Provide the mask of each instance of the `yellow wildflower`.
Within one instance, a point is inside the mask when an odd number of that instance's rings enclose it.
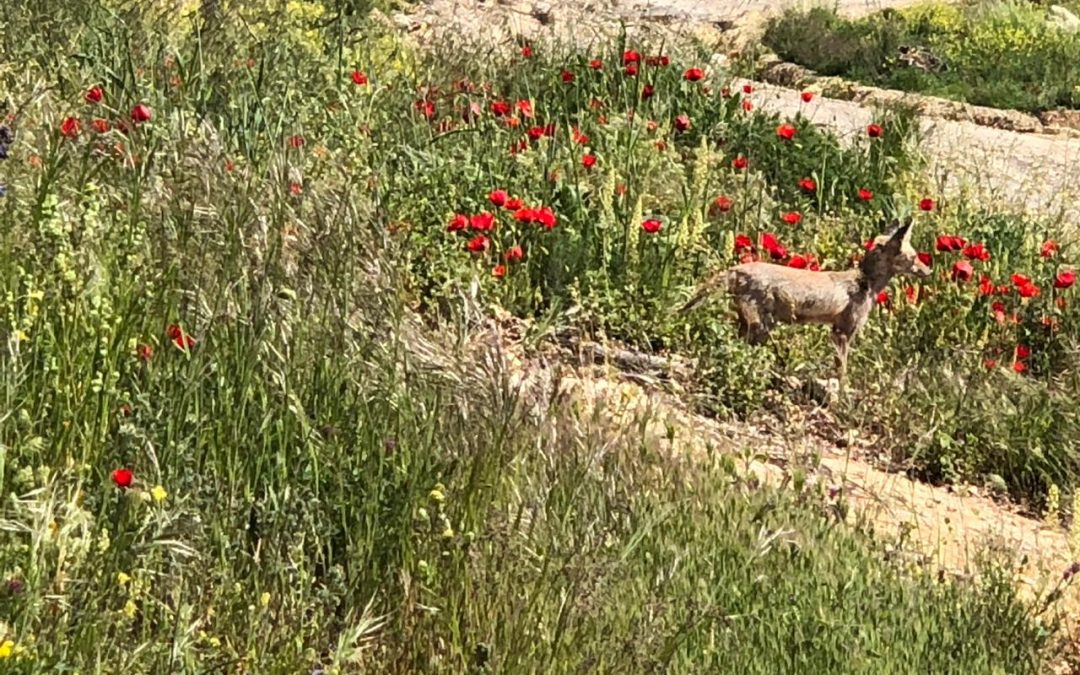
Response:
[[[6,659],[11,657],[14,651],[15,647],[15,643],[11,640],[6,640],[0,643],[0,659]]]
[[[271,598],[271,594],[264,591],[260,597],[260,602],[261,606],[265,608],[269,605]]]
[[[440,503],[445,500],[445,488],[442,483],[437,483],[435,487],[430,491],[429,495],[432,500]]]
[[[117,575],[117,581],[119,585],[125,585],[131,581],[131,577],[127,574],[121,571]]]
[[[134,619],[137,612],[137,606],[133,600],[129,599],[125,604],[122,611],[129,619]]]
[[[157,485],[151,489],[151,495],[155,502],[161,503],[167,498],[168,494],[166,490],[161,485]]]

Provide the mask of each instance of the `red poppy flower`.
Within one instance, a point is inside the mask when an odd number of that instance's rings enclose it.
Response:
[[[154,351],[153,346],[143,343],[145,344],[139,344],[136,348],[136,354],[139,359],[144,362],[147,362],[152,359]]]
[[[426,118],[430,120],[436,115],[436,108],[434,102],[427,100],[421,99],[414,102],[414,109]]]
[[[150,121],[152,117],[152,110],[147,106],[140,103],[135,106],[131,111],[130,116],[132,121],[136,124],[144,123]]]
[[[933,261],[932,255],[928,252],[917,252],[917,257],[919,261],[923,264],[928,267],[932,267]]]
[[[112,471],[111,476],[112,481],[118,488],[125,489],[131,486],[133,482],[133,472],[126,468],[119,468]]]
[[[553,229],[556,224],[556,216],[551,208],[545,206],[536,210],[536,221],[547,229]]]
[[[748,165],[748,161],[746,157],[739,155],[732,162],[732,168],[739,170],[746,169]]]
[[[447,226],[447,231],[451,232],[455,232],[463,230],[469,225],[469,217],[463,214],[455,214],[452,218]]]
[[[922,198],[919,203],[919,208],[923,211],[932,211],[935,206],[935,200],[928,198]]]
[[[636,77],[638,74],[638,66],[634,63],[630,63],[624,67],[624,72],[626,76],[631,77]]]
[[[1029,357],[1031,353],[1030,347],[1023,345],[1017,345],[1015,348],[1015,359],[1025,359]]]
[[[519,262],[524,258],[524,253],[522,247],[519,245],[514,245],[505,252],[504,257],[505,260],[510,263]]]
[[[533,107],[531,101],[527,99],[521,99],[516,102],[516,109],[526,118],[533,118]]]
[[[986,249],[984,244],[980,243],[976,244],[971,244],[965,247],[962,251],[962,255],[973,260],[978,260],[982,262],[986,262],[990,260],[991,256],[990,252]]]
[[[357,86],[367,85],[369,81],[367,75],[363,72],[359,70],[354,70],[351,75],[352,80]]]
[[[526,223],[538,223],[545,226],[548,230],[554,228],[556,221],[556,217],[553,211],[548,207],[543,207],[539,209],[524,208],[517,211],[514,215],[515,220]]]
[[[690,68],[685,71],[684,75],[684,79],[691,82],[698,81],[704,78],[704,73],[703,69],[699,68]]]
[[[494,228],[495,218],[493,214],[485,211],[471,216],[469,220],[471,229],[479,231],[489,231]]]
[[[997,365],[996,359],[991,358],[986,358],[983,363],[984,363],[984,367],[988,370],[993,370]]]
[[[741,253],[745,251],[753,250],[753,243],[750,237],[744,234],[736,234],[734,242],[734,252],[737,254]]]
[[[761,235],[760,242],[761,248],[768,252],[773,259],[780,260],[787,258],[788,253],[785,247],[781,245],[774,234],[766,232]]]
[[[303,191],[302,185],[299,182],[293,181],[289,183],[289,189],[291,194],[296,195],[301,195]]]
[[[995,286],[990,277],[984,274],[980,276],[979,290],[981,296],[989,296],[994,294],[995,290]]]
[[[960,260],[953,264],[952,273],[952,278],[957,281],[964,282],[969,281],[972,277],[974,273],[974,269],[971,264],[971,263],[966,260]]]
[[[531,58],[533,55],[533,51],[530,45],[526,45],[521,48],[520,52],[522,57],[527,58]]]
[[[67,117],[62,122],[60,126],[60,133],[65,137],[71,139],[77,138],[81,130],[81,124],[78,118],[74,117]]]
[[[816,184],[814,180],[810,178],[802,178],[799,182],[799,187],[803,190],[808,192],[812,192],[816,190]]]
[[[1006,308],[1003,302],[997,301],[992,304],[991,309],[997,323],[1002,324],[1005,322],[1006,314]]]
[[[753,87],[752,85],[748,83],[743,85],[742,89],[745,94],[751,94],[753,91]]]
[[[1041,256],[1045,258],[1049,258],[1054,256],[1058,252],[1059,248],[1058,244],[1053,240],[1049,240],[1044,242],[1041,248]]]
[[[792,212],[787,212],[782,215],[781,218],[784,222],[790,225],[794,225],[799,223],[802,219],[802,215],[796,211],[790,211]]]
[[[812,255],[794,254],[787,263],[789,267],[800,269],[807,269],[816,270],[818,267],[816,261]]]
[[[490,241],[485,235],[476,235],[466,243],[466,247],[468,251],[476,253],[483,252],[487,249]]]
[[[647,99],[651,98],[654,94],[654,88],[652,84],[647,84],[643,86],[641,93],[641,99]]]
[[[489,201],[496,207],[500,207],[504,206],[509,198],[508,194],[505,190],[497,189],[490,192],[488,196]]]
[[[1027,371],[1028,365],[1021,361],[1017,361],[1013,363],[1012,367],[1015,373],[1021,374]]]
[[[710,207],[710,215],[715,215],[718,213],[726,213],[732,208],[733,204],[732,200],[726,196],[720,195],[714,199],[712,204]]]
[[[916,288],[911,285],[907,285],[904,287],[904,291],[908,304],[916,304],[918,298],[918,294]]]
[[[805,103],[811,102],[814,96],[813,92],[807,91],[803,91],[800,96],[802,101]]]
[[[1056,289],[1067,289],[1074,285],[1076,278],[1076,273],[1072,270],[1064,270],[1057,273],[1054,280],[1053,284]]]
[[[679,115],[675,117],[674,124],[677,130],[681,132],[685,132],[691,127],[691,123],[690,118],[686,115]]]
[[[493,101],[490,105],[490,110],[495,117],[503,117],[509,114],[511,108],[509,102],[501,101]]]
[[[288,140],[289,146],[293,148],[301,148],[305,144],[305,140],[302,136],[298,135],[292,135]]]
[[[92,120],[91,124],[94,130],[98,133],[107,133],[110,129],[110,124],[108,120],[100,118],[96,118]]]
[[[534,141],[538,141],[545,135],[545,131],[543,127],[535,126],[528,129],[527,133],[530,139]]]
[[[591,154],[586,154],[581,158],[582,165],[586,168],[591,168],[596,165],[597,160],[596,156]]]
[[[660,231],[662,227],[662,222],[655,219],[647,219],[642,222],[642,229],[647,233],[654,234]]]
[[[582,145],[586,145],[589,141],[589,137],[581,132],[577,127],[572,127],[572,137],[575,142]]]
[[[602,69],[603,65],[602,61],[599,59],[594,59],[589,62],[589,67],[594,70]]]
[[[885,305],[889,302],[890,298],[888,291],[882,291],[877,294],[876,299],[876,304],[881,305]]]
[[[640,55],[637,51],[631,50],[626,50],[623,55],[623,64],[629,64],[636,63],[640,61]]]
[[[778,137],[784,140],[792,140],[796,133],[796,129],[791,123],[785,123],[777,126],[776,132]]]
[[[864,188],[860,188],[858,191],[858,198],[863,201],[869,201],[873,199],[874,193],[868,189]]]
[[[504,277],[507,271],[507,267],[503,264],[498,264],[494,266],[492,272],[493,276],[500,279]]]
[[[573,82],[576,76],[571,72],[567,70],[561,70],[560,76],[563,82],[568,84]]]
[[[1011,275],[1011,280],[1021,297],[1025,297],[1029,298],[1039,295],[1039,288],[1034,284],[1030,278],[1023,274],[1015,273]]]
[[[167,335],[176,347],[185,351],[196,344],[196,339],[184,331],[178,324],[170,324],[167,329]]]
[[[745,99],[741,101],[741,107],[744,111],[749,112],[753,110],[753,103],[749,99]]]
[[[524,204],[522,199],[518,197],[513,197],[508,199],[504,205],[504,209],[511,211],[516,211],[523,208]]]
[[[89,104],[95,104],[100,103],[103,99],[103,89],[99,86],[94,86],[87,90],[84,96],[84,100]]]
[[[655,56],[651,56],[646,59],[647,64],[651,66],[656,66],[665,67],[670,64],[670,57],[666,55],[659,55]]]
[[[869,137],[873,138],[877,138],[883,135],[883,130],[881,126],[877,124],[873,124],[868,125],[866,130]]]
[[[951,235],[939,235],[936,240],[936,250],[940,252],[954,252],[963,250],[967,242],[962,237]]]

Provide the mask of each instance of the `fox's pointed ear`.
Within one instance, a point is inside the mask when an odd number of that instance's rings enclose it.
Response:
[[[902,224],[897,223],[897,227],[889,233],[889,243],[893,244],[894,243],[899,246],[907,243],[910,239],[912,224],[912,220],[908,220]]]

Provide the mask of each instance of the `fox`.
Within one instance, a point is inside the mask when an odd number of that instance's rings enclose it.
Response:
[[[907,218],[903,224],[894,219],[883,234],[878,235],[856,268],[845,271],[811,271],[768,262],[748,262],[720,271],[701,283],[687,302],[678,309],[677,315],[686,315],[719,292],[726,291],[732,298],[737,315],[739,336],[751,345],[764,345],[777,323],[825,325],[831,327],[830,339],[835,351],[835,366],[840,386],[846,381],[848,354],[853,341],[865,324],[880,292],[886,289],[893,278],[902,275],[924,278],[931,275],[931,270],[920,258],[911,244],[912,218]]]

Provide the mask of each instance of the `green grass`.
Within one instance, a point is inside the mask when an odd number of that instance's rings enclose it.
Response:
[[[1052,623],[1016,599],[992,565],[980,581],[961,586],[889,563],[865,530],[839,526],[818,490],[753,490],[720,458],[664,457],[635,429],[596,431],[569,406],[550,407],[517,391],[502,362],[474,345],[479,308],[495,303],[543,321],[601,330],[641,347],[680,347],[700,359],[711,407],[727,414],[756,410],[779,373],[825,373],[828,351],[817,331],[784,332],[776,352],[743,346],[725,318],[705,312],[676,324],[667,312],[707,269],[732,262],[734,234],[774,232],[790,247],[842,268],[885,217],[908,210],[916,197],[909,113],[882,113],[883,136],[844,142],[798,118],[791,142],[777,137],[778,118],[744,108],[721,72],[700,83],[682,79],[694,53],[661,67],[643,59],[636,79],[623,74],[623,45],[488,56],[454,48],[422,55],[354,15],[303,2],[278,15],[253,5],[183,18],[155,7],[25,1],[6,9],[0,80],[15,138],[0,166],[0,337],[0,495],[0,571],[5,577],[0,653],[6,672],[388,672],[1037,672]],[[1038,256],[1050,226],[955,205],[918,216],[923,249],[942,231],[985,240],[994,258],[976,266],[1000,283],[1022,270],[1044,289],[1038,299],[999,296],[1018,323],[988,319],[990,299],[945,278],[956,254],[940,254],[923,304],[906,303],[896,288],[891,312],[877,313],[853,358],[854,386],[866,393],[844,420],[895,432],[894,444],[937,475],[1000,471],[1015,492],[1038,496],[1049,481],[1072,486],[1075,430],[1075,309],[1049,283],[1069,254]],[[464,233],[446,231],[452,215],[498,213],[485,253],[466,252]],[[487,200],[497,187],[556,214],[555,228],[523,223]],[[984,368],[983,359],[1020,341],[1032,347],[1027,374]],[[535,115],[513,128],[490,113],[492,101],[528,99]],[[556,130],[510,154],[532,125]],[[131,468],[133,485],[116,486],[113,471]],[[732,198],[731,210],[709,209],[721,193]],[[664,222],[655,236],[641,228],[649,216]],[[149,107],[150,121],[131,122],[138,104]],[[739,153],[750,157],[749,170],[730,168]],[[798,210],[804,220],[789,226],[779,215]],[[1043,316],[1059,321],[1061,331],[1043,331]],[[504,260],[513,245],[523,246],[523,259]],[[684,133],[672,129],[681,114],[692,122]]]
[[[943,5],[930,2],[899,10],[890,10],[853,20],[841,18],[831,9],[820,7],[803,10],[789,10],[770,22],[762,41],[784,59],[809,67],[823,75],[840,76],[876,86],[918,92],[985,106],[1039,112],[1050,109],[1080,109],[1080,36],[1046,26],[1046,6],[1005,0],[979,0],[958,5]],[[944,63],[944,69],[929,72],[905,65],[900,59],[900,48],[904,46],[927,49]]]

